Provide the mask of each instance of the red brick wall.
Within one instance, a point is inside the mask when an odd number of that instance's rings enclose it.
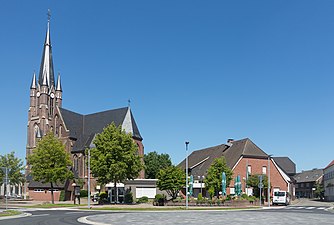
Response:
[[[242,184],[242,190],[245,191],[245,187],[246,169],[247,164],[252,167],[251,168],[251,173],[252,175],[257,174],[262,174],[262,169],[264,165],[267,169],[267,174],[265,175],[268,175],[268,160],[266,159],[244,158],[242,158],[235,167],[233,171],[233,179],[230,184],[230,187],[234,187],[234,178],[238,175],[240,175],[241,180]],[[274,188],[279,188],[280,190],[289,191],[288,189],[288,185],[275,166],[271,160],[270,163],[270,174],[271,194]]]
[[[29,190],[29,198],[33,200],[40,201],[50,201],[51,203],[51,192],[34,192],[33,190]],[[60,191],[56,191],[55,193],[54,191],[54,199],[55,201],[59,201],[60,193]]]

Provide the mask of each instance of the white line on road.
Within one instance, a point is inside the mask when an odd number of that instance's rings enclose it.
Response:
[[[67,212],[64,214],[75,214],[84,213],[86,212]]]
[[[36,217],[45,216],[49,216],[51,214],[39,214],[37,215],[32,215],[32,217]]]
[[[306,209],[310,210],[311,209],[315,209],[315,207],[307,207]]]

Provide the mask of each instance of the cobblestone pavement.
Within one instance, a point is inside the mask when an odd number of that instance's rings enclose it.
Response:
[[[126,225],[134,224],[139,225],[154,225],[159,224],[164,225],[181,224],[200,225],[204,224],[208,225],[213,224],[219,224],[228,221],[229,225],[245,224],[250,225],[261,225],[276,224],[293,225],[298,224],[309,225],[320,224],[325,225],[330,224],[334,224],[334,214],[323,211],[320,213],[287,212],[282,212],[270,210],[261,210],[255,211],[188,211],[166,212],[160,212],[120,213],[105,214],[85,217],[88,221],[99,224]]]

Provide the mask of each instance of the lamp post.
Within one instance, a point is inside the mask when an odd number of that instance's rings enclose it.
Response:
[[[87,187],[88,191],[87,189],[88,193],[88,209],[92,208],[90,206],[90,197],[91,199],[90,190],[90,172],[91,174],[90,169],[90,148],[88,148],[88,175],[87,173],[88,177],[87,183],[88,185],[88,189]]]
[[[271,195],[270,197],[271,192],[270,187],[270,163],[272,155],[268,155],[268,189],[267,187],[268,191],[268,195],[267,193],[268,197],[268,207],[270,207],[270,199]]]
[[[188,148],[189,142],[187,141],[185,142],[186,148],[186,209],[188,209]]]
[[[200,192],[202,195],[203,197],[202,189],[202,185],[204,177],[205,178],[204,174],[203,176],[198,176],[198,178],[200,182]]]

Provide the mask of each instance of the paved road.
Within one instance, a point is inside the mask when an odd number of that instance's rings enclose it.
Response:
[[[10,219],[0,220],[0,225],[70,225],[83,225],[76,220],[80,217],[81,217],[94,214],[95,215],[101,213],[99,212],[88,211],[68,210],[59,210],[61,209],[53,210],[32,210],[28,209],[23,211],[25,211],[25,213],[31,213],[32,215],[30,216],[12,219]]]

